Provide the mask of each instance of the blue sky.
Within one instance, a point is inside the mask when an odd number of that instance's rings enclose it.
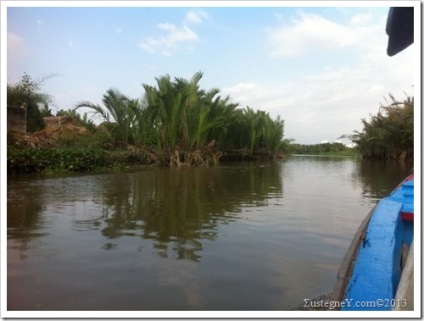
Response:
[[[166,74],[189,79],[197,70],[204,73],[200,85],[204,89],[220,88],[222,96],[229,96],[242,107],[246,106],[267,111],[273,117],[280,115],[285,121],[285,138],[294,138],[296,143],[313,144],[326,140],[332,141],[343,134],[350,134],[355,130],[362,130],[361,119],[377,113],[380,105],[391,92],[401,100],[405,92],[413,96],[419,60],[417,43],[392,58],[386,55],[387,39],[385,28],[388,9],[383,2],[298,2],[294,4],[287,2],[253,2],[254,7],[242,7],[246,2],[235,3],[230,7],[223,2],[214,4],[201,2],[175,2],[177,7],[168,7],[169,2],[130,2],[131,7],[124,7],[128,2],[92,2],[93,7],[81,7],[84,2],[36,2],[29,7],[14,7],[15,1],[1,1],[7,8],[7,24],[2,24],[2,40],[7,35],[7,83],[16,83],[25,72],[35,79],[56,74],[43,83],[43,90],[54,97],[53,113],[60,109],[72,109],[81,99],[101,104],[102,97],[109,88],[116,88],[131,98],[143,97],[142,83],[155,85],[155,78]],[[336,4],[342,7],[330,7]]]

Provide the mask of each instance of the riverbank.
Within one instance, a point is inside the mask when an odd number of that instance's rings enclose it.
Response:
[[[7,151],[7,172],[39,172],[48,170],[52,171],[90,171],[101,168],[122,167],[126,167],[140,165],[148,165],[152,163],[146,155],[136,151],[124,150],[119,150],[109,151],[97,148],[28,148],[20,149],[12,146],[8,146]]]
[[[228,161],[246,161],[284,159],[283,153],[260,150],[249,151],[247,148],[234,150],[223,150],[219,143],[214,140],[203,146],[192,150],[184,150],[177,146],[173,148],[135,145],[118,141],[112,138],[111,130],[104,126],[100,126],[94,131],[90,131],[74,119],[68,116],[62,117],[45,117],[46,127],[36,132],[26,132],[8,131],[7,136],[7,173],[18,172],[68,171],[77,172],[91,171],[108,168],[127,168],[137,166],[153,165],[165,167],[190,167],[211,166]]]
[[[286,158],[281,154],[257,153],[251,155],[242,151],[218,152],[214,152],[201,150],[189,153],[189,152],[174,151],[174,153],[165,153],[146,148],[136,148],[132,146],[128,146],[125,148],[108,150],[97,147],[83,147],[19,148],[15,146],[7,146],[7,169],[8,173],[22,173],[52,171],[68,171],[77,172],[98,170],[110,168],[125,168],[143,166],[187,167],[210,166],[216,165],[220,162],[243,161],[272,160],[277,159],[281,160]]]

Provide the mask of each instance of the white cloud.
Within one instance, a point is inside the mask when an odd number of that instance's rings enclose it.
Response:
[[[165,34],[154,37],[143,37],[141,41],[138,43],[138,47],[150,53],[156,53],[158,52],[166,56],[173,55],[171,54],[182,47],[187,48],[187,45],[199,41],[199,36],[188,24],[201,24],[205,19],[209,19],[207,13],[203,11],[189,11],[182,22],[180,26],[170,23],[158,23],[157,28],[165,32]]]
[[[337,23],[321,16],[302,13],[288,23],[278,16],[279,23],[285,23],[268,30],[268,39],[273,46],[270,55],[276,58],[298,57],[299,71],[298,77],[287,80],[276,79],[268,84],[239,84],[227,89],[235,101],[256,108],[268,111],[272,116],[281,115],[286,125],[286,137],[293,137],[300,143],[318,143],[322,140],[333,140],[342,134],[350,134],[355,130],[362,130],[361,119],[368,118],[370,114],[375,114],[389,92],[395,94],[395,97],[403,98],[403,91],[413,95],[412,91],[414,67],[414,53],[412,48],[394,57],[386,56],[387,38],[384,31],[386,17],[367,14],[354,15],[345,19],[342,23]],[[339,49],[350,48],[356,52],[347,58],[342,68],[339,63],[335,64],[329,59],[322,65],[304,74],[306,68],[302,68],[303,59],[314,59],[316,53],[326,53],[338,55]]]
[[[162,23],[158,25],[158,28],[163,30],[167,33],[165,35],[157,37],[147,37],[140,41],[138,45],[140,48],[151,53],[159,52],[163,55],[170,55],[181,46],[181,45],[198,41],[198,35],[192,30],[189,27],[185,26],[178,27],[172,24],[168,23]]]
[[[352,45],[358,41],[357,36],[351,28],[334,22],[316,14],[300,13],[298,18],[293,19],[290,25],[282,25],[268,30],[268,34],[269,40],[274,49],[270,52],[272,57],[290,57],[299,56],[316,51],[329,51]]]
[[[225,95],[227,95],[233,98],[235,103],[239,103],[242,107],[247,106],[257,109],[265,110],[264,109],[269,110],[282,105],[290,105],[295,103],[293,93],[295,89],[292,84],[280,84],[272,86],[268,86],[256,83],[239,83],[234,86],[225,88],[220,91]]]
[[[333,140],[343,134],[351,134],[355,130],[362,130],[361,119],[368,118],[370,114],[376,114],[380,104],[390,91],[397,97],[403,98],[403,89],[410,93],[409,80],[412,85],[412,64],[406,66],[405,62],[412,60],[412,51],[395,61],[385,56],[384,48],[380,48],[380,62],[370,60],[367,54],[358,65],[339,67],[329,67],[315,73],[303,76],[298,80],[292,80],[272,84],[246,83],[240,83],[222,90],[224,94],[229,95],[242,106],[247,106],[269,112],[272,117],[279,115],[285,120],[285,138],[295,138],[296,142],[310,144],[318,143],[322,140]]]
[[[197,11],[192,10],[187,13],[183,22],[185,24],[199,24],[203,22],[205,20],[209,18],[208,14],[204,11],[196,10]]]
[[[371,14],[358,14],[351,17],[350,22],[353,25],[365,25],[371,22],[373,18]]]
[[[162,23],[164,24],[159,24],[159,28],[160,28],[168,32],[168,34],[166,38],[171,44],[171,46],[179,42],[194,41],[198,39],[198,38],[197,34],[188,27],[187,26],[177,27],[172,24],[168,23]]]
[[[231,97],[237,97],[238,99],[237,103],[245,103],[252,100],[253,99],[258,99],[260,95],[259,93],[264,89],[259,85],[255,83],[239,83],[232,87],[228,88],[224,88],[223,87],[222,92],[230,96]]]

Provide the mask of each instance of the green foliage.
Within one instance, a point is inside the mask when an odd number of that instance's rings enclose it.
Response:
[[[100,129],[95,131],[89,135],[80,136],[76,136],[72,134],[62,134],[58,139],[56,145],[58,147],[66,147],[83,148],[87,148],[91,149],[94,148],[110,150],[116,147],[113,144],[113,140],[108,132]]]
[[[47,169],[58,169],[74,171],[91,170],[99,166],[103,166],[104,150],[85,149],[43,148],[19,149],[8,147],[7,158],[7,162],[8,170],[20,172],[38,172]]]
[[[15,145],[15,139],[12,134],[12,133],[8,131],[7,134],[7,146],[12,145],[10,146]]]
[[[222,156],[228,152],[244,156],[248,154],[252,160],[258,157],[271,159],[279,156],[287,142],[283,140],[284,128],[284,121],[279,117],[272,119],[268,113],[248,107],[239,109],[237,103],[232,103],[229,97],[220,97],[218,89],[204,90],[198,86],[203,74],[197,71],[190,80],[179,78],[172,79],[169,75],[157,78],[155,87],[143,83],[144,95],[141,100],[129,98],[115,89],[109,89],[103,97],[103,104],[99,105],[86,101],[80,101],[72,111],[59,110],[57,116],[70,116],[91,131],[91,135],[85,136],[62,132],[56,142],[56,149],[40,149],[29,152],[10,150],[8,165],[10,169],[36,171],[51,168],[61,168],[75,170],[83,170],[82,160],[86,161],[86,170],[101,166],[108,166],[112,163],[121,163],[126,164],[133,161],[149,163],[153,160],[164,166],[196,166],[208,164],[217,164]],[[134,150],[143,150],[147,156],[142,161],[138,154],[122,156],[101,154],[120,148],[127,148],[129,144],[135,146]],[[96,127],[85,112],[83,117],[76,111],[81,108],[90,108],[96,116],[100,116],[104,122]],[[51,113],[46,104],[42,112],[47,115]],[[92,151],[98,151],[100,158],[96,158]],[[104,158],[106,163],[101,163]]]
[[[256,153],[267,153],[271,155],[275,154],[283,150],[284,142],[283,138],[284,132],[284,121],[278,115],[277,119],[273,120],[268,113],[259,110],[255,111],[251,107],[246,107],[246,109],[238,109],[234,114],[229,125],[228,135],[225,138],[226,146],[233,149],[245,149],[249,154],[251,156]]]
[[[37,106],[33,104],[29,104],[28,106],[27,104],[27,132],[35,132],[40,130],[44,128],[45,126],[42,114],[39,110]]]
[[[136,100],[132,100],[125,96],[115,89],[109,89],[103,97],[103,102],[104,108],[100,105],[85,101],[78,103],[74,110],[85,107],[93,110],[96,115],[100,115],[106,122],[116,124],[113,128],[113,135],[117,142],[121,142],[125,144],[134,142],[134,134],[132,130],[134,123],[136,113],[135,111],[139,109],[139,102]]]
[[[246,150],[251,157],[254,153],[276,154],[280,149],[284,131],[284,121],[279,118],[272,120],[268,113],[259,110],[255,111],[251,108],[237,109],[238,105],[230,102],[229,97],[221,98],[217,89],[213,89],[209,91],[201,90],[198,84],[203,74],[199,72],[194,74],[190,81],[178,78],[173,80],[167,75],[156,79],[158,87],[143,85],[145,90],[144,109],[151,123],[150,127],[156,129],[153,133],[155,145],[160,149],[166,152],[172,153],[176,150],[191,152],[204,148],[212,142],[217,142],[221,151],[232,150]]]
[[[42,129],[44,126],[43,116],[51,115],[51,112],[48,106],[52,101],[51,96],[41,90],[42,83],[47,79],[51,77],[45,77],[41,80],[35,81],[28,75],[25,72],[20,81],[15,84],[7,84],[7,106],[21,106],[25,105],[27,108],[27,132],[34,132]]]
[[[149,160],[142,154],[135,151],[123,150],[107,151],[103,149],[95,148],[75,148],[71,147],[18,149],[12,146],[8,146],[7,153],[7,170],[13,172],[39,172],[45,170],[87,171],[89,171],[100,168],[111,167],[121,167],[144,164],[148,164]]]
[[[397,101],[392,94],[388,94],[392,102],[389,104],[381,106],[377,114],[372,116],[369,122],[362,118],[363,129],[362,133],[357,131],[351,136],[353,141],[357,144],[357,148],[364,158],[369,159],[413,159],[414,123],[414,98],[408,96],[402,101]]]
[[[337,155],[355,155],[356,150],[348,147],[341,143],[337,142],[333,143],[309,144],[289,144],[286,149],[287,152],[291,154],[312,155],[320,155],[324,154],[328,155],[332,154]]]
[[[357,149],[351,149],[340,143],[328,143],[312,145],[292,144],[292,140],[284,138],[284,121],[279,116],[273,120],[268,113],[248,107],[240,108],[237,103],[232,103],[229,97],[220,97],[218,89],[204,90],[198,86],[203,74],[197,71],[190,80],[181,78],[172,78],[168,75],[156,78],[156,86],[143,84],[144,94],[141,100],[128,98],[116,89],[110,89],[104,94],[102,106],[83,100],[71,111],[60,110],[56,116],[70,116],[90,130],[92,135],[79,137],[63,133],[57,141],[57,148],[49,149],[36,149],[29,151],[13,149],[13,137],[8,135],[8,147],[10,151],[8,158],[8,168],[22,170],[41,170],[45,168],[61,168],[73,170],[89,170],[97,167],[136,162],[150,162],[153,158],[163,165],[199,164],[210,163],[216,164],[221,156],[226,154],[228,159],[237,158],[237,154],[253,159],[258,155],[268,158],[280,157],[281,153],[302,154],[355,154],[357,150],[366,158],[396,159],[401,158],[413,158],[413,113],[414,97],[407,97],[402,101],[398,101],[390,94],[391,103],[381,106],[377,115],[371,117],[371,121],[362,120],[364,128],[362,132],[355,131],[353,135],[342,135],[351,138],[357,145]],[[45,126],[41,116],[51,116],[49,105],[52,97],[41,91],[41,85],[45,78],[40,81],[34,81],[25,73],[20,82],[13,85],[7,84],[7,95],[8,105],[27,105],[28,131],[36,131]],[[100,126],[96,126],[86,113],[82,116],[75,111],[83,107],[91,109],[95,115],[100,116],[104,121]],[[130,145],[149,153],[149,161],[138,154],[129,154],[129,150],[117,152],[117,148]]]
[[[267,151],[271,154],[278,152],[281,146],[284,129],[284,121],[279,118],[272,120],[268,113],[261,111],[255,111],[248,107],[244,109],[237,109],[238,104],[231,103],[229,97],[221,98],[218,88],[207,91],[200,89],[199,84],[203,74],[197,71],[190,80],[179,78],[172,79],[169,75],[156,78],[157,87],[143,84],[145,93],[141,102],[127,97],[115,89],[109,89],[103,98],[103,106],[84,101],[77,104],[75,110],[85,107],[91,109],[104,120],[104,126],[116,142],[128,143],[140,146],[147,146],[157,149],[166,158],[170,158],[177,154],[187,155],[203,149],[215,142],[219,144],[221,150],[228,149],[248,149],[251,155],[258,151]]]

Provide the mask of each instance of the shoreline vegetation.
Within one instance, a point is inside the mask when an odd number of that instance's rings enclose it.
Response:
[[[83,143],[74,137],[65,139],[66,135],[58,135],[59,143],[50,142],[50,146],[27,146],[34,141],[37,134],[23,134],[15,132],[8,132],[7,161],[7,173],[40,173],[81,172],[100,171],[108,169],[127,169],[150,166],[173,167],[187,167],[214,166],[220,163],[244,161],[263,161],[284,160],[292,156],[353,157],[358,158],[356,150],[350,147],[340,151],[331,151],[309,154],[270,153],[265,151],[256,151],[251,154],[247,149],[227,151],[218,151],[211,146],[189,153],[177,150],[173,153],[161,152],[152,149],[129,145],[109,149],[94,145]],[[59,142],[62,140],[68,143]]]
[[[7,142],[7,173],[37,173],[44,172],[48,173],[101,171],[107,169],[128,169],[143,166],[186,167],[213,166],[223,162],[244,161],[261,161],[284,160],[292,155],[314,156],[312,155],[328,156],[357,157],[357,151],[340,143],[328,143],[313,145],[289,145],[291,149],[272,151],[261,149],[250,150],[246,147],[242,149],[221,150],[219,144],[214,141],[200,148],[190,152],[176,148],[172,151],[164,149],[160,150],[150,147],[133,145],[115,141],[107,128],[100,126],[90,130],[77,118],[67,115],[52,117],[44,117],[44,128],[36,132],[24,133],[13,131],[8,131]]]
[[[113,142],[109,132],[102,129],[95,131],[89,131],[81,123],[69,116],[45,117],[46,126],[42,130],[31,133],[22,133],[9,130],[7,138],[7,171],[11,173],[50,172],[68,172],[101,170],[109,168],[125,169],[140,166],[185,167],[214,166],[221,162],[234,161],[255,161],[280,160],[285,159],[286,155],[280,152],[271,152],[263,150],[255,150],[251,153],[248,148],[226,151],[221,151],[214,140],[205,146],[190,152],[176,148],[172,151],[166,149],[160,150],[150,147]]]
[[[219,149],[219,144],[214,142],[191,152],[176,149],[172,152],[168,150],[159,150],[152,148],[120,143],[114,144],[109,132],[101,129],[90,131],[76,119],[69,116],[44,117],[45,126],[42,130],[32,133],[8,132],[7,161],[7,169],[9,173],[52,172],[75,172],[100,170],[109,168],[126,169],[139,166],[188,167],[213,166],[222,162],[243,161],[260,161],[283,160],[292,155],[313,156],[313,155],[339,157],[358,157],[357,151],[353,148],[348,148],[340,143],[329,143],[313,145],[293,145],[291,150],[273,152],[259,149],[252,152],[247,148],[224,151]],[[306,152],[298,149],[300,147],[305,148],[307,146]]]
[[[266,112],[248,107],[242,107],[231,101],[230,97],[221,97],[219,89],[203,90],[198,86],[203,74],[197,71],[190,80],[179,78],[172,79],[169,75],[156,78],[156,86],[143,84],[144,93],[141,99],[132,99],[122,94],[119,90],[111,88],[103,96],[102,105],[82,100],[71,110],[59,110],[54,117],[48,107],[49,95],[40,92],[40,82],[35,82],[26,74],[18,84],[8,86],[8,106],[24,106],[31,117],[27,117],[27,128],[29,133],[8,132],[8,171],[41,171],[45,169],[60,169],[77,171],[90,170],[100,167],[108,167],[140,165],[155,165],[169,167],[191,167],[217,165],[220,161],[231,160],[267,160],[284,158],[284,147],[290,142],[284,139],[284,120],[279,117],[273,118]],[[87,112],[82,116],[77,112],[81,109],[87,110],[93,115],[89,119]],[[93,119],[97,119],[98,125],[94,124]]]
[[[140,99],[132,99],[122,94],[119,90],[111,88],[103,96],[102,105],[80,100],[71,110],[58,110],[54,116],[48,105],[53,102],[51,96],[41,90],[41,84],[51,77],[46,77],[37,82],[25,73],[19,83],[7,85],[7,106],[25,110],[24,130],[17,130],[8,124],[7,141],[7,173],[54,171],[91,171],[103,168],[126,168],[136,166],[152,165],[168,167],[186,167],[213,166],[225,161],[258,161],[283,160],[292,154],[360,157],[366,159],[397,159],[409,161],[413,159],[413,112],[414,98],[407,96],[404,101],[398,101],[389,93],[392,102],[380,107],[377,115],[371,117],[371,122],[362,119],[363,131],[339,137],[349,139],[357,146],[351,149],[339,142],[308,145],[295,144],[293,139],[284,139],[284,120],[279,116],[272,118],[269,113],[233,102],[230,97],[221,97],[219,89],[203,90],[198,86],[203,74],[197,71],[190,80],[179,78],[172,79],[169,75],[156,78],[156,86],[143,84],[144,93]],[[78,111],[88,111],[82,115]]]

